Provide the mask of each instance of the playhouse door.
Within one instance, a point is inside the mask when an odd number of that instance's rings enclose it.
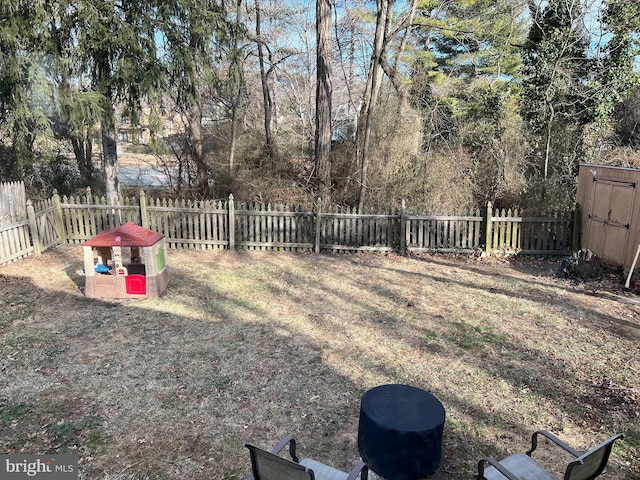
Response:
[[[133,294],[146,295],[146,276],[138,274],[131,274],[126,276],[126,294]]]
[[[606,263],[622,266],[624,263],[628,239],[635,188],[635,183],[604,180],[596,180],[593,194],[592,203],[588,219],[588,231],[586,248],[590,249]]]

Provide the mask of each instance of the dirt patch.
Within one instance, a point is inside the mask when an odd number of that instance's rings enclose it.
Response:
[[[172,284],[161,299],[108,301],[85,299],[82,293],[82,251],[75,245],[0,267],[0,439],[3,451],[31,453],[78,452],[86,478],[123,478],[222,479],[245,478],[251,469],[243,442],[269,447],[287,433],[299,440],[299,453],[347,470],[358,458],[356,439],[360,396],[370,388],[385,383],[408,383],[435,393],[447,409],[442,464],[434,479],[470,479],[478,459],[487,455],[501,456],[528,449],[531,431],[547,428],[580,450],[590,447],[616,432],[627,432],[627,438],[615,446],[607,478],[634,479],[640,475],[640,380],[640,304],[635,293],[622,290],[620,276],[610,272],[587,283],[559,277],[560,259],[513,258],[509,260],[469,256],[321,255],[255,251],[231,252],[169,251]],[[540,448],[539,458],[550,463],[553,451]]]

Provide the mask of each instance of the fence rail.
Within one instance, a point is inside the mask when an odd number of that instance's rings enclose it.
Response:
[[[137,197],[123,199],[122,205],[109,205],[104,197],[94,197],[88,189],[86,195],[65,197],[57,195],[35,204],[27,203],[28,220],[0,228],[0,264],[33,253],[37,254],[57,244],[82,243],[103,230],[114,228],[130,221],[166,235],[169,249],[231,249],[333,252],[353,252],[364,251],[409,253],[430,252],[467,252],[543,254],[570,254],[573,244],[575,223],[572,218],[522,216],[518,210],[493,211],[490,203],[485,211],[478,209],[472,211],[431,215],[407,212],[404,203],[399,211],[385,214],[359,212],[354,209],[336,207],[324,210],[320,204],[313,206],[268,205],[253,203],[235,203],[231,195],[227,201],[200,201],[147,198],[143,192]],[[12,245],[8,247],[2,233],[12,231]]]

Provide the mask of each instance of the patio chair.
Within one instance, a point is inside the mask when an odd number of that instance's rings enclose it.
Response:
[[[360,475],[360,480],[368,480],[368,469],[364,462],[358,462],[348,474],[314,460],[306,458],[299,462],[296,453],[296,442],[292,436],[285,437],[269,452],[245,443],[245,447],[249,449],[252,466],[252,473],[247,480],[354,480]],[[288,443],[291,461],[278,455]]]
[[[617,439],[622,438],[624,434],[617,434],[585,453],[581,453],[568,445],[549,432],[544,430],[533,432],[531,449],[524,454],[515,454],[501,461],[488,457],[483,458],[478,465],[478,480],[536,480],[556,480],[558,479],[530,457],[537,447],[538,435],[542,435],[576,458],[567,464],[563,478],[565,480],[589,480],[594,479],[604,472],[614,443]],[[485,464],[490,464],[489,468],[485,468]]]

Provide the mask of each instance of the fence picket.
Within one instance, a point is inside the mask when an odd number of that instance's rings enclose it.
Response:
[[[211,250],[216,248],[214,243],[217,239],[216,234],[215,224],[217,218],[215,213],[213,213],[216,209],[216,201],[206,201],[206,207],[209,212],[205,214],[206,235],[204,248]]]
[[[543,247],[545,238],[545,233],[544,235],[545,227],[544,222],[543,222],[539,224],[538,225],[536,231],[536,249],[540,250]]]
[[[74,234],[72,220],[72,216],[74,211],[73,209],[64,210],[65,227],[65,231],[67,232],[67,239],[73,241],[70,243],[75,243],[74,238],[73,240]],[[75,205],[72,197],[63,196],[62,201],[64,204]]]
[[[289,243],[291,244],[298,243],[298,220],[299,218],[297,214],[298,212],[298,208],[295,204],[291,206],[287,206],[286,210],[290,210],[294,215],[291,217],[289,217],[289,230],[288,228],[289,236]],[[287,251],[294,251],[293,247],[289,247]]]
[[[195,213],[189,212],[187,219],[187,239],[190,240],[188,246],[189,250],[193,250],[195,248],[195,244],[191,241],[196,239],[197,231],[197,227],[195,221],[196,221],[196,217]],[[188,199],[187,204],[187,209],[195,211],[195,203]]]

